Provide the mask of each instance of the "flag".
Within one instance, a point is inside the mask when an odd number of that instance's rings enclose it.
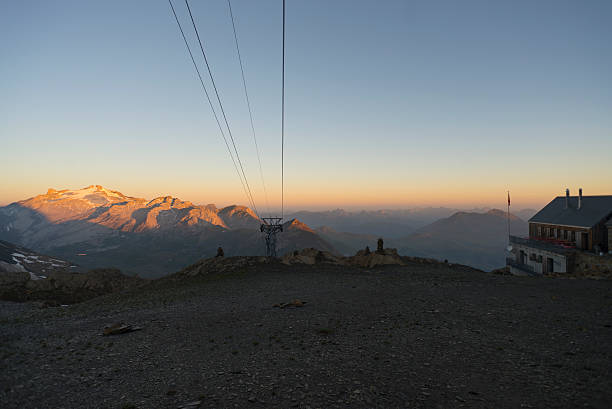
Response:
[[[508,202],[508,206],[510,206],[510,202],[511,204],[510,199],[509,190],[508,192],[508,197],[507,198]]]

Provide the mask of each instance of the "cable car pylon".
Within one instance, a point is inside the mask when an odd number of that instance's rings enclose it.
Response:
[[[269,217],[261,219],[264,221],[259,230],[265,234],[266,252],[266,257],[277,257],[277,233],[283,232],[282,218],[278,217]]]
[[[284,133],[285,91],[285,0],[283,0],[282,19],[282,99],[281,104],[282,108],[281,117],[281,217],[266,217],[262,218],[263,222],[260,227],[260,231],[265,234],[266,252],[267,257],[277,257],[277,234],[283,231],[283,226],[282,222],[284,217]]]

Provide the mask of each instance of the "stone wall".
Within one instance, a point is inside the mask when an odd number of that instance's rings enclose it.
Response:
[[[574,272],[579,275],[600,276],[612,276],[612,255],[608,254],[602,256],[591,253],[577,251],[575,252],[574,267]]]

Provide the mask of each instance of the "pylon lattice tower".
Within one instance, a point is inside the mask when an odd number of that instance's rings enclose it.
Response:
[[[264,223],[260,227],[261,232],[265,233],[266,251],[267,257],[277,257],[277,249],[276,245],[277,241],[277,233],[282,232],[283,230],[282,222],[282,218],[278,217],[269,217],[267,218],[263,218]]]

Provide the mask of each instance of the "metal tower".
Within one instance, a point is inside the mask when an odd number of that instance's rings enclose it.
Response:
[[[282,218],[278,217],[270,217],[266,218],[263,218],[264,223],[260,227],[261,232],[265,233],[266,251],[267,257],[276,257],[277,255],[276,249],[277,237],[276,238],[277,233],[283,231],[282,222],[281,224]]]

